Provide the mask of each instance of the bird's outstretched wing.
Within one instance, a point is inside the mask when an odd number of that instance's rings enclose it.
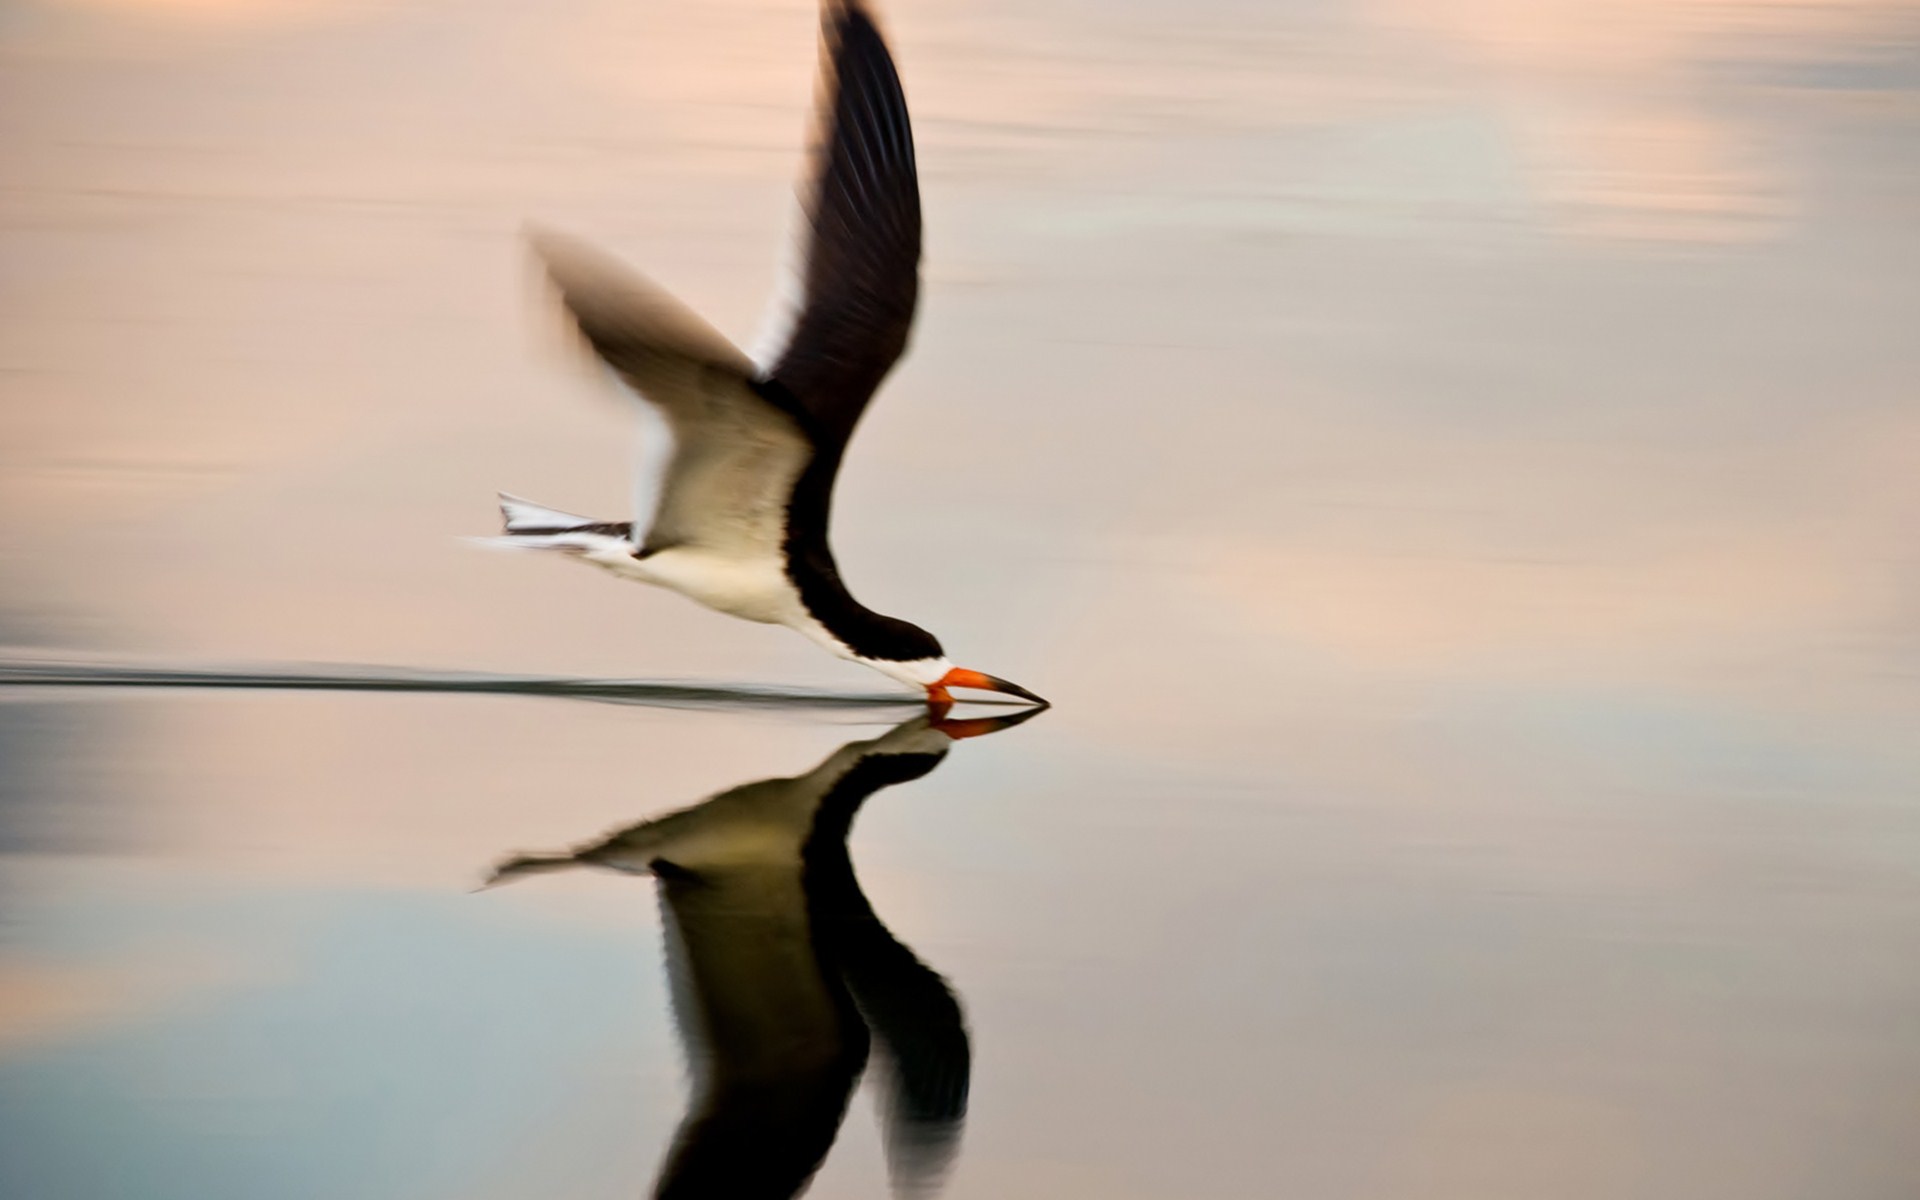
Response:
[[[819,127],[803,199],[805,226],[797,302],[784,343],[764,357],[771,383],[789,395],[804,414],[809,433],[822,448],[843,446],[875,391],[906,347],[918,296],[922,230],[914,149],[906,103],[891,55],[870,14],[858,0],[829,0],[824,16],[822,71],[817,104]]]
[[[639,273],[577,239],[549,231],[533,231],[529,238],[584,338],[617,376],[663,417],[671,443],[662,468],[641,473],[635,513],[645,535],[636,535],[644,553],[686,544],[748,557],[775,554],[783,535],[786,508],[796,480],[813,454],[794,414],[771,402],[754,381],[751,361],[708,323]]]

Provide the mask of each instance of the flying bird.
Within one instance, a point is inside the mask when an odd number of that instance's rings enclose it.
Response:
[[[1039,713],[1034,707],[1007,716],[960,721],[916,717],[876,738],[848,743],[805,774],[744,784],[683,810],[637,824],[563,854],[516,856],[495,868],[490,885],[584,865],[655,878],[666,919],[667,963],[680,1032],[694,1079],[688,1110],[660,1172],[655,1196],[789,1197],[804,1189],[833,1144],[861,1075],[878,1072],[888,1163],[897,1195],[930,1195],[956,1153],[967,1104],[971,1048],[958,998],[945,980],[888,931],[861,890],[846,848],[852,824],[863,803],[879,790],[920,778],[939,766],[955,741],[1007,729]]]
[[[847,444],[862,413],[907,344],[919,289],[922,228],[914,149],[906,103],[892,58],[872,17],[859,0],[830,0],[824,11],[817,136],[803,193],[803,261],[779,346],[755,362],[696,314],[635,271],[570,236],[535,230],[530,240],[580,333],[620,383],[638,396],[656,438],[663,430],[670,445],[661,470],[642,473],[633,522],[601,521],[544,507],[503,493],[504,544],[558,551],[631,580],[672,589],[724,614],[790,627],[836,654],[919,690],[935,708],[951,704],[951,688],[985,689],[1044,704],[1042,697],[1004,679],[952,665],[935,635],[909,622],[875,612],[855,599],[843,581],[827,538],[832,490]]]

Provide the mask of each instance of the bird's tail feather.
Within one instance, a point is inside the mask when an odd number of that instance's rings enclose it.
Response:
[[[508,535],[519,534],[548,533],[576,530],[601,523],[591,518],[548,508],[504,492],[497,494],[505,531]]]
[[[576,551],[594,550],[607,546],[610,539],[620,543],[630,541],[633,532],[631,522],[606,522],[542,506],[506,493],[499,493],[499,502],[503,520],[503,536],[469,539],[482,544],[496,547],[561,549]]]

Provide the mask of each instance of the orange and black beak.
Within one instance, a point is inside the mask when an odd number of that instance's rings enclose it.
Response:
[[[979,672],[955,667],[935,683],[927,685],[927,698],[930,706],[943,709],[953,703],[949,690],[955,687],[999,692],[1015,696],[1046,708],[1049,702],[1031,691],[1005,680]]]

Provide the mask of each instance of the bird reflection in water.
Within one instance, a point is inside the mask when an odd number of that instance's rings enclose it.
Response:
[[[747,783],[689,808],[632,826],[569,854],[510,858],[495,870],[492,883],[583,864],[655,877],[661,899],[674,1006],[692,1077],[691,1099],[655,1186],[658,1197],[789,1197],[801,1192],[822,1163],[844,1118],[849,1099],[874,1050],[892,1186],[896,1195],[930,1195],[938,1188],[957,1150],[967,1104],[971,1048],[960,1005],[946,981],[891,935],[871,908],[854,874],[846,841],[862,802],[881,789],[920,778],[939,765],[955,741],[1019,725],[1040,710],[966,721],[915,717],[877,738],[848,743],[806,774]]]

